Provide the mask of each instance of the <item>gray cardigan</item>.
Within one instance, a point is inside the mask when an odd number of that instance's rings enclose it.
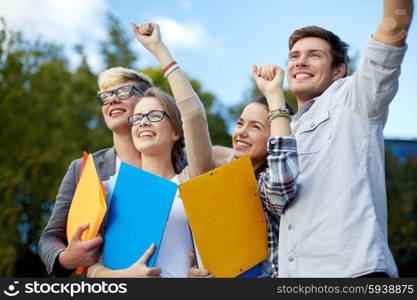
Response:
[[[58,192],[53,210],[49,221],[40,238],[38,248],[40,257],[45,265],[49,275],[58,277],[63,276],[67,276],[71,274],[73,270],[65,270],[57,261],[57,257],[66,247],[68,243],[66,236],[66,226],[67,218],[70,207],[75,191],[79,176],[82,159],[80,158],[72,161],[63,179]],[[115,175],[115,164],[116,156],[114,147],[100,150],[93,154],[94,163],[101,181],[108,180],[110,176]]]

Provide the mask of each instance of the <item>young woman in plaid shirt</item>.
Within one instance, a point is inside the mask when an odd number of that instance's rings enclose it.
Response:
[[[292,134],[290,123],[290,112],[286,106],[284,95],[282,90],[284,70],[275,65],[252,66],[252,74],[257,85],[264,96],[252,102],[245,107],[238,121],[232,136],[233,142],[233,152],[231,160],[236,159],[245,155],[250,155],[255,172],[265,213],[268,221],[268,244],[269,252],[268,259],[262,263],[262,277],[278,277],[278,238],[280,215],[284,213],[286,205],[295,198],[297,189],[296,180],[298,173],[298,163],[295,138]],[[213,277],[209,270],[192,267],[189,272],[190,277]]]

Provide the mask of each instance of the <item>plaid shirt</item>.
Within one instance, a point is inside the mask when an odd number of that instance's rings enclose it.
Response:
[[[271,265],[272,271],[271,277],[278,277],[278,240],[280,216],[284,213],[286,205],[296,197],[297,188],[296,181],[299,172],[298,167],[298,162],[295,137],[293,135],[285,137],[270,137],[267,146],[268,153],[267,162],[267,167],[257,176],[258,180],[258,186],[268,224],[268,243],[269,255],[268,259]]]

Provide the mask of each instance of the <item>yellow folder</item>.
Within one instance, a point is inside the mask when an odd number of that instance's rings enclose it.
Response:
[[[88,240],[97,236],[107,209],[105,200],[106,196],[106,192],[103,187],[101,182],[97,174],[92,155],[89,154],[79,179],[69,212],[67,222],[67,236],[68,242],[71,240],[78,227],[86,223],[90,223],[89,228],[84,233],[81,240]]]
[[[249,156],[246,156],[222,166],[179,185],[180,194],[184,205],[198,253],[200,267],[210,270],[215,277],[235,277],[259,263],[267,258],[267,225],[252,165]]]

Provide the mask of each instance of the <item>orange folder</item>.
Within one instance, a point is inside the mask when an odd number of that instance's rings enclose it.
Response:
[[[84,156],[81,173],[71,205],[68,216],[67,223],[67,240],[70,241],[79,226],[88,223],[90,224],[88,229],[82,234],[82,240],[88,240],[97,236],[107,209],[105,200],[106,198],[106,192],[97,174],[92,155],[90,154],[88,157]],[[78,268],[75,273],[80,275],[84,271],[84,268]]]
[[[200,267],[210,270],[215,277],[235,277],[251,268],[267,258],[268,251],[267,246],[267,223],[263,209],[250,157],[246,156],[199,176],[178,186],[193,236],[196,248],[198,249],[197,258]]]

